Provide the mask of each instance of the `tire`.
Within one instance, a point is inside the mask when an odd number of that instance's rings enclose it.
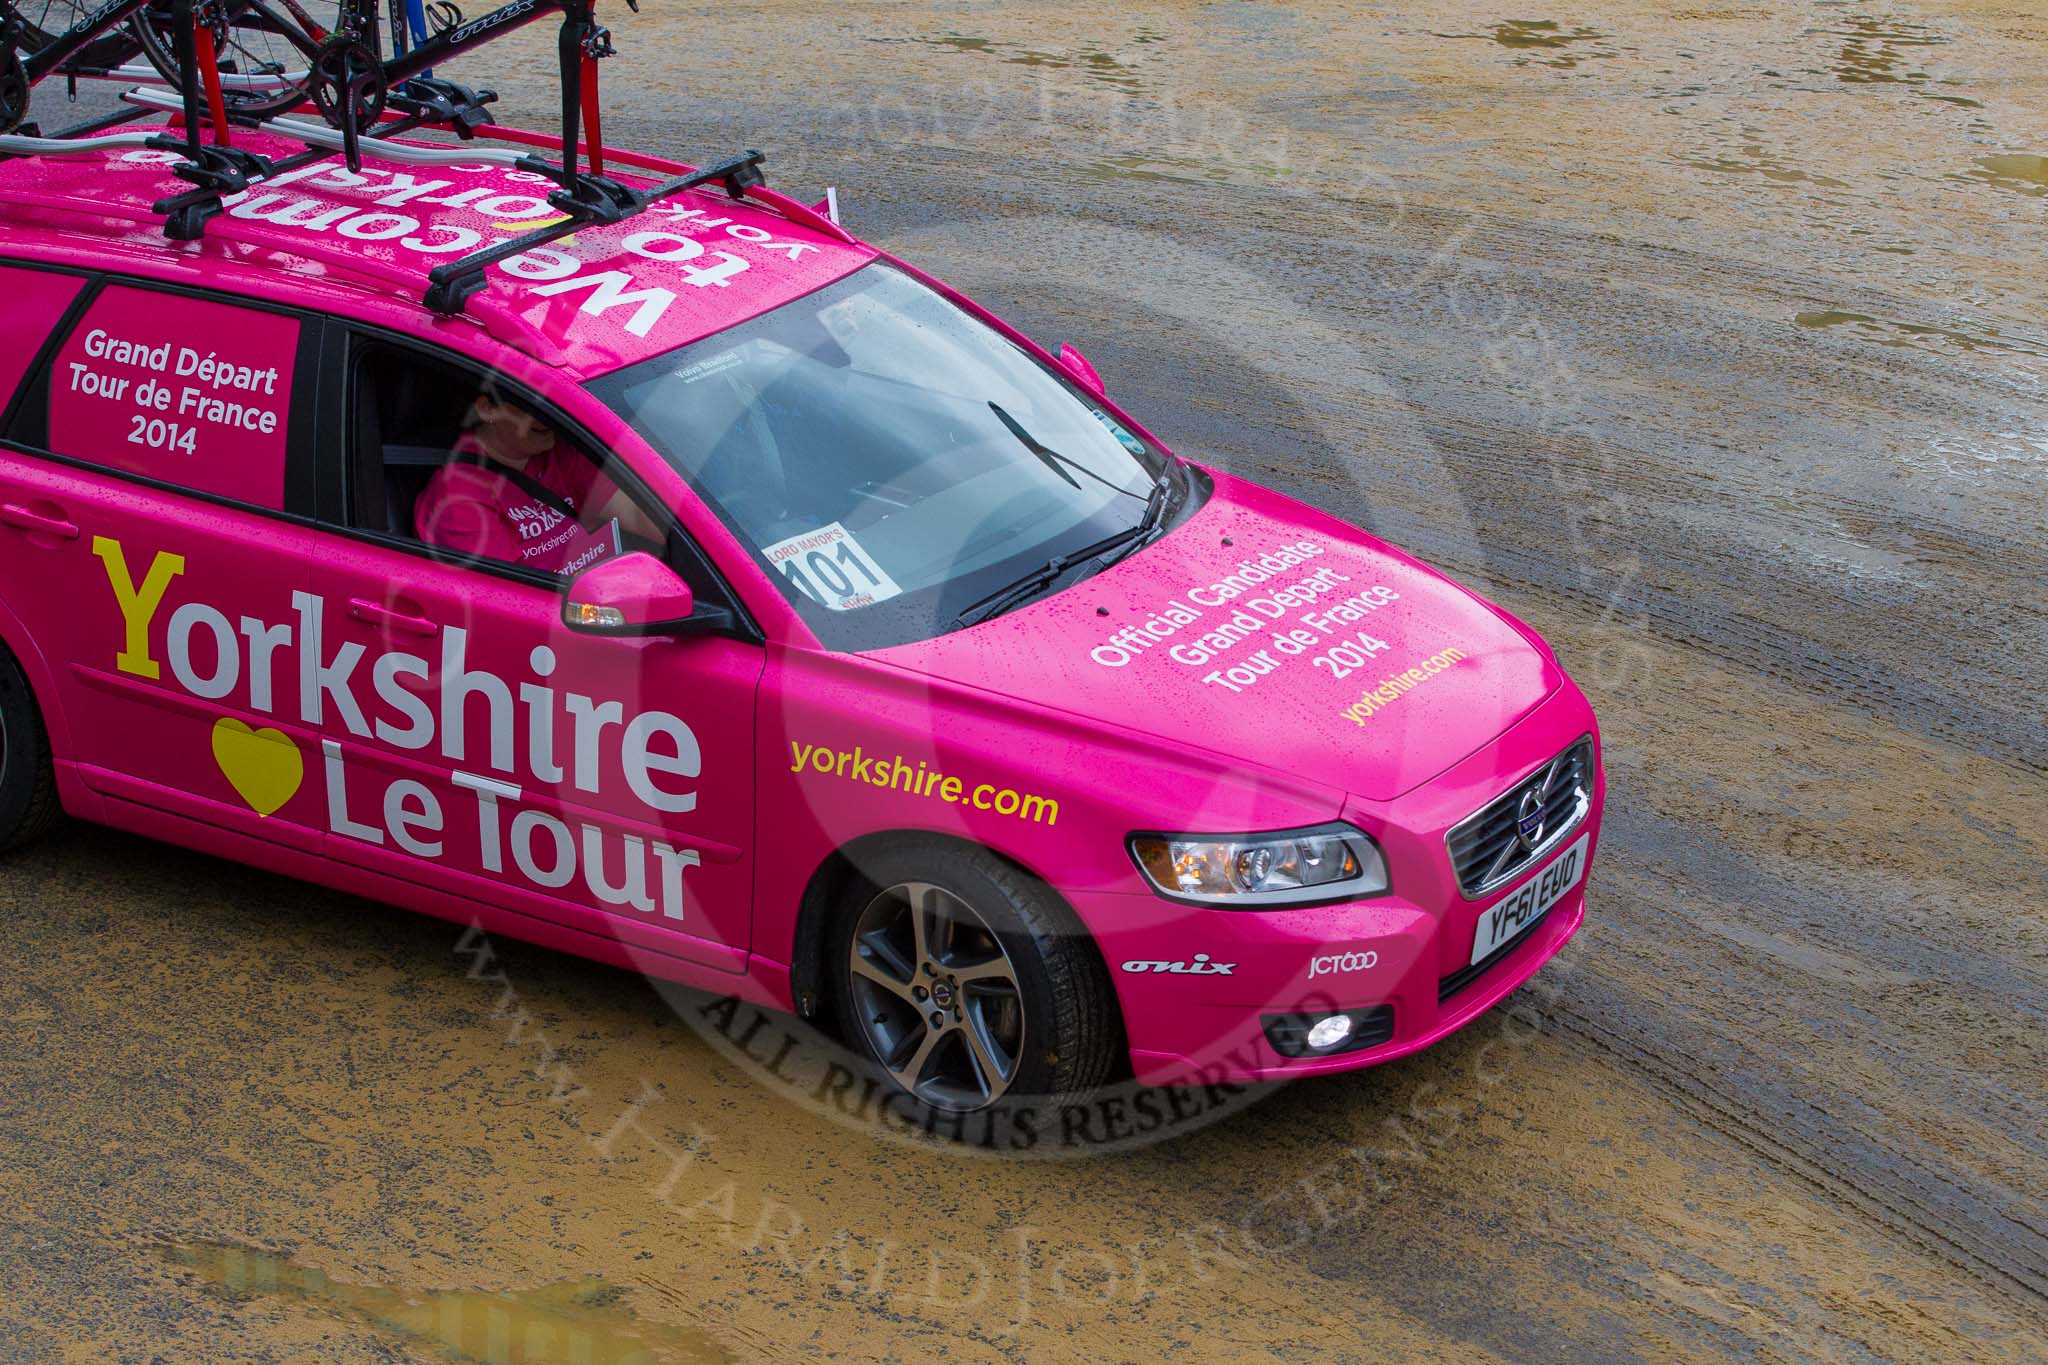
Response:
[[[11,50],[0,54],[0,134],[12,133],[25,120],[31,98],[31,87],[19,53]]]
[[[32,689],[12,653],[0,645],[0,854],[29,843],[47,833],[60,813],[47,734]]]
[[[261,119],[285,112],[302,102],[307,96],[307,82],[303,77],[321,48],[288,10],[263,0],[231,0],[227,45],[218,57],[223,69],[249,74],[277,71],[295,72],[302,78],[273,91],[262,93],[227,89],[223,100],[231,112]],[[139,13],[130,26],[144,56],[176,91],[182,77],[167,7],[154,6]],[[326,22],[330,29],[339,22],[340,5],[334,0],[309,0],[300,6],[318,23]]]
[[[48,45],[68,31],[96,6],[81,0],[17,0],[17,11],[22,21],[22,55],[26,55]],[[123,47],[108,40],[118,38],[122,31],[117,28],[103,33],[91,41],[80,55],[96,62],[103,59],[125,61],[135,55],[137,48],[131,36]]]
[[[829,978],[843,1040],[916,1110],[953,1115],[982,1113],[1013,1102],[1070,1103],[1109,1082],[1123,1058],[1121,1022],[1111,982],[1092,940],[1066,905],[1045,884],[984,850],[934,837],[914,837],[858,859],[828,936]],[[914,907],[924,910],[927,929],[919,935]]]

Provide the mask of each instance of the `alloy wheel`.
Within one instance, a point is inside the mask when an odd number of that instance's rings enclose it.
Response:
[[[1016,1079],[1024,1043],[1024,1011],[1016,967],[985,920],[962,898],[931,883],[905,882],[884,889],[861,911],[852,935],[848,964],[853,1013],[873,1054],[908,1093],[938,1108],[959,1111],[979,1109],[999,1099]]]

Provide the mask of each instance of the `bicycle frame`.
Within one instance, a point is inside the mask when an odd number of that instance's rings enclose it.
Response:
[[[383,63],[385,79],[392,86],[412,77],[427,74],[431,69],[466,50],[552,14],[561,13],[575,4],[575,0],[511,0],[497,9],[425,39],[402,54]],[[354,0],[353,7],[370,26],[359,31],[374,31],[375,0]],[[403,3],[403,0],[386,0],[390,3]]]
[[[23,54],[23,64],[31,85],[39,83],[96,40],[130,20],[149,4],[152,0],[109,0],[99,8],[86,15],[68,30],[40,48]],[[8,14],[20,22],[13,4],[7,3]]]
[[[565,16],[558,45],[562,72],[563,162],[557,170],[564,192],[578,194],[575,164],[581,122],[587,115],[592,135],[587,149],[593,174],[602,174],[602,151],[598,135],[596,60],[611,53],[607,34],[594,21],[595,0],[512,0],[485,14],[428,37],[391,57],[374,56],[379,36],[378,0],[350,0],[329,48],[367,45],[377,64],[374,78],[367,72],[350,77],[347,89],[334,89],[330,101],[338,106],[345,156],[352,169],[358,164],[357,139],[362,135],[355,106],[356,92],[369,87],[372,79],[385,90],[396,90],[412,78],[428,76],[434,67],[470,49],[555,13]],[[396,7],[408,0],[387,0],[393,11],[387,16],[395,41],[403,26]]]
[[[423,0],[393,0],[388,6],[387,20],[391,41],[391,52],[394,57],[402,56],[428,40],[429,32]],[[430,71],[422,74],[432,75]]]

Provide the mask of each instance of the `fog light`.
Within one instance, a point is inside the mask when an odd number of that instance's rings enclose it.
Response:
[[[1323,1059],[1379,1046],[1393,1040],[1395,1007],[1388,1003],[1331,1013],[1326,999],[1314,1011],[1263,1016],[1262,1027],[1268,1041],[1279,1056],[1292,1059]]]
[[[1324,1050],[1336,1047],[1345,1041],[1352,1033],[1354,1022],[1349,1014],[1337,1014],[1325,1018],[1312,1025],[1306,1034],[1306,1042],[1311,1049]]]

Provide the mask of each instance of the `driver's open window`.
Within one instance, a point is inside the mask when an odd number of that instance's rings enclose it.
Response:
[[[615,458],[606,458],[556,420],[542,401],[498,377],[411,346],[358,336],[352,346],[348,408],[351,521],[356,529],[397,538],[450,563],[505,568],[553,581],[618,554],[643,550],[667,561],[706,606],[735,607],[733,595],[667,513]]]
[[[436,362],[408,348],[369,343],[359,350],[354,367],[352,429],[358,474],[355,502],[360,527],[420,542],[452,557],[488,560],[547,575],[566,575],[629,550],[662,551],[667,518],[626,492],[593,453],[554,423],[542,405],[496,376]]]

